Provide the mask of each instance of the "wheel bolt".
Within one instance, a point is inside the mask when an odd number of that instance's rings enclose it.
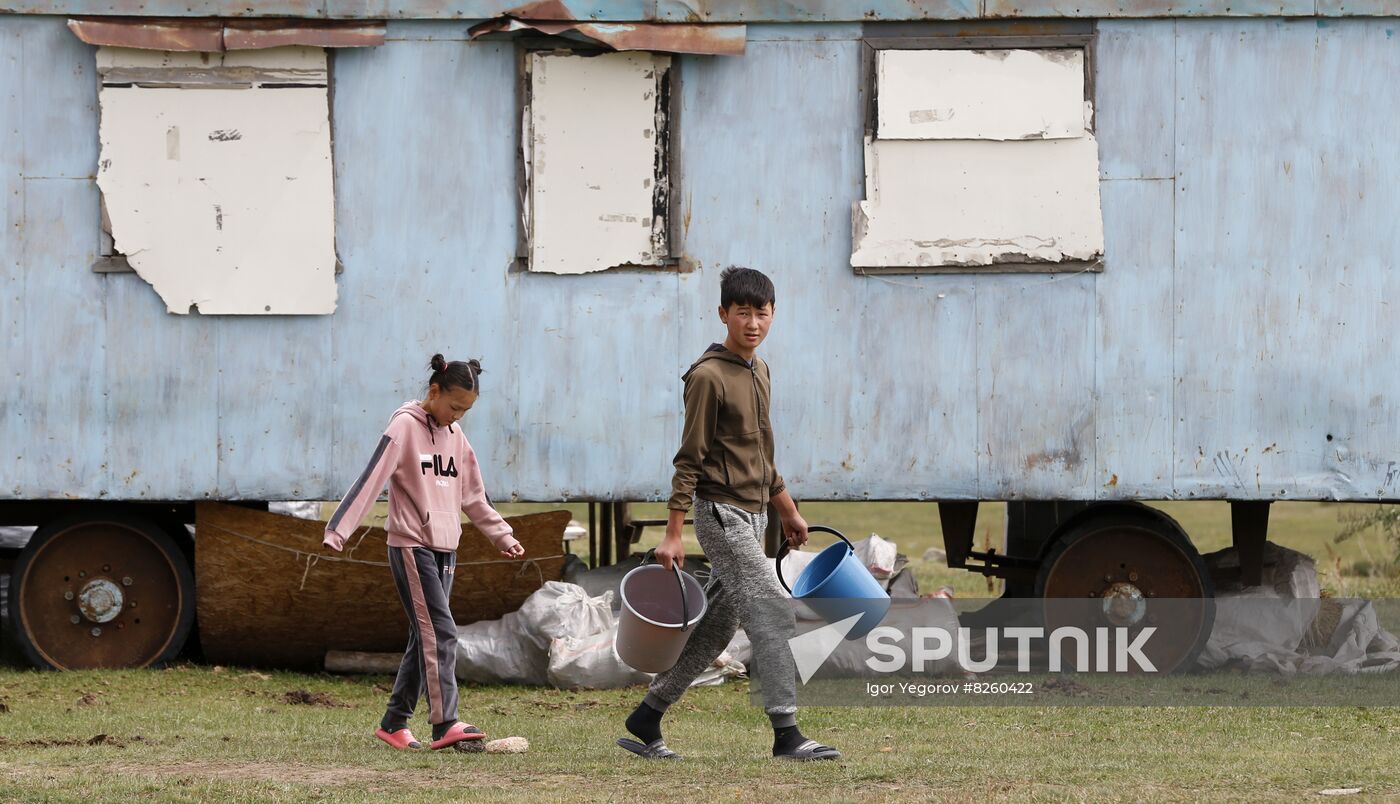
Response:
[[[130,608],[134,608],[133,609],[137,607],[137,605],[136,601],[131,601],[130,604]]]
[[[129,576],[124,576],[121,580],[122,586],[131,586],[133,582],[132,578]]]
[[[70,622],[74,624],[79,624],[81,621],[81,617],[78,615],[70,615]]]
[[[78,573],[78,577],[83,578],[87,577],[86,576],[86,572],[85,571],[81,571]]]
[[[1138,580],[1138,573],[1134,572],[1129,572],[1129,580],[1135,582]]]
[[[112,570],[111,569],[110,565],[103,564],[103,572],[109,572]]]
[[[1104,579],[1105,582],[1112,582],[1113,578],[1114,577],[1110,574],[1105,574]]]
[[[64,592],[64,599],[69,601],[73,600],[75,596],[73,592],[71,590]]]
[[[95,627],[91,629],[91,635],[94,637],[99,637],[102,632],[101,628]]]

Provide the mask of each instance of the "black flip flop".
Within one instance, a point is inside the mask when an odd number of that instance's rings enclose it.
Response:
[[[808,739],[797,747],[786,752],[773,754],[775,758],[793,761],[804,761],[833,760],[841,757],[841,753],[832,747],[821,744],[814,740]]]
[[[662,739],[658,739],[648,744],[644,745],[638,741],[627,738],[620,738],[616,741],[617,745],[643,759],[652,760],[658,760],[681,759],[681,756],[667,747]]]

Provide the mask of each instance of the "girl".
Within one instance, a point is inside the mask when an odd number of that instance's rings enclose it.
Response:
[[[325,531],[323,545],[339,552],[377,498],[387,479],[390,487],[386,528],[390,569],[410,623],[409,641],[385,713],[375,736],[398,750],[422,748],[407,727],[421,690],[426,691],[432,734],[431,749],[482,750],[484,734],[478,727],[456,720],[458,700],[455,673],[456,626],[448,605],[461,529],[459,512],[465,512],[473,523],[507,558],[521,558],[525,551],[487,499],[475,453],[456,422],[474,405],[479,393],[480,364],[477,360],[449,362],[435,353],[426,400],[406,403],[392,415],[369,463],[338,506]]]

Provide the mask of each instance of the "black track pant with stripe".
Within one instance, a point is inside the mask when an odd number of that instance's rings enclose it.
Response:
[[[429,722],[433,724],[450,723],[457,719],[458,697],[455,668],[457,630],[448,603],[456,562],[456,552],[440,552],[421,547],[392,547],[388,548],[390,569],[410,623],[410,636],[386,710],[384,726],[394,728],[405,726],[415,709],[421,693],[427,698]]]

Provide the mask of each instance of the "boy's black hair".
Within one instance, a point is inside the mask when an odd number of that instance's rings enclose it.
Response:
[[[429,381],[430,385],[437,384],[441,391],[446,392],[453,388],[461,388],[465,390],[479,390],[479,375],[484,372],[478,360],[458,361],[448,361],[440,354],[433,354],[429,365],[432,372]]]
[[[738,267],[729,267],[722,272],[720,278],[721,298],[720,303],[722,307],[727,309],[736,304],[760,308],[769,304],[775,304],[775,289],[771,280],[763,273],[754,269]]]

